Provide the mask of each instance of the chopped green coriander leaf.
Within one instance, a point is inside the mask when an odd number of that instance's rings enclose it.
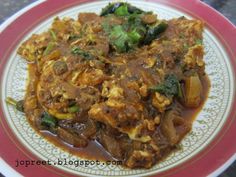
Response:
[[[124,16],[129,15],[128,8],[126,4],[121,6],[115,10],[115,14],[119,16]]]
[[[114,14],[114,13],[119,16],[121,16],[131,14],[140,14],[144,12],[140,9],[131,5],[128,3],[121,2],[117,2],[115,3],[110,3],[104,8],[103,8],[101,13],[100,16],[105,16],[109,14]],[[124,7],[125,6],[127,7]],[[121,7],[123,8],[120,8]]]
[[[103,8],[101,13],[100,16],[105,16],[109,14],[113,14],[116,10],[118,8],[124,4],[125,3],[118,2],[116,3],[110,3],[104,8]]]
[[[129,39],[127,32],[124,31],[121,25],[118,25],[114,27],[113,28],[109,37],[110,37],[110,41],[115,49],[119,52],[126,52],[128,49],[128,37]]]
[[[132,42],[134,44],[138,43],[140,40],[142,36],[135,30],[132,31],[128,33],[129,38]]]

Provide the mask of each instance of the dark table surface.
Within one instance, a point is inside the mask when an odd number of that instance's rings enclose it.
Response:
[[[0,0],[0,24],[16,12],[24,7],[29,4],[36,1],[37,0]],[[232,22],[236,25],[236,0],[201,0],[216,9],[227,17]],[[236,177],[236,162],[234,162],[224,173],[219,176],[220,177]],[[0,175],[1,177],[1,173]]]

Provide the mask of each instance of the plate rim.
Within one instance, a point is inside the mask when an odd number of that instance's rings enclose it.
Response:
[[[236,29],[234,25],[227,19],[217,11],[212,8],[204,3],[198,0],[189,0],[189,3],[185,3],[180,0],[166,0],[168,1],[160,0],[145,0],[148,2],[155,2],[167,5],[174,6],[175,8],[175,3],[189,9],[192,9],[195,14],[190,14],[193,16],[200,15],[201,18],[205,17],[204,21],[208,20],[215,25],[217,23],[211,20],[213,19],[209,19],[209,13],[214,16],[219,18],[217,24],[219,25],[226,26],[225,29],[231,29],[223,34],[226,40],[218,36],[219,32],[215,31],[218,35],[216,37],[220,39],[224,46],[226,45],[227,52],[230,56],[230,61],[233,67],[234,77],[234,87],[235,85],[235,71],[236,66],[235,61],[233,58],[236,54],[236,43],[235,45],[231,36],[236,34]],[[49,0],[47,1],[43,0],[39,0],[27,6],[17,13],[4,22],[0,27],[0,42],[5,31],[9,30],[10,27],[19,21],[19,18],[22,18],[22,16],[28,16],[31,12],[36,11],[38,6],[44,6],[44,7],[53,3],[53,0]],[[207,175],[217,175],[223,172],[225,168],[231,164],[229,163],[233,161],[227,162],[231,159],[224,159],[225,163],[219,168],[217,168],[211,173],[208,169]],[[75,0],[59,0],[58,4],[63,5],[70,3],[76,2],[77,6],[85,2],[91,2],[93,1],[84,0],[79,2]],[[0,62],[0,72],[3,72],[4,68],[4,63],[8,62],[4,60]],[[196,10],[202,9],[203,8],[205,13],[197,14]],[[5,134],[0,130],[0,137],[6,138]],[[233,109],[236,105],[235,94],[234,99],[232,105]],[[3,119],[4,117],[3,110],[0,110],[0,114]],[[234,150],[231,157],[235,156],[235,150],[236,148],[234,144]],[[9,141],[9,139],[4,139],[3,143]],[[3,151],[2,147],[0,153],[2,157]],[[19,141],[14,136],[14,141]],[[235,121],[235,115],[233,115],[233,121]],[[11,131],[8,127],[6,131]],[[228,50],[232,47],[232,51]],[[24,149],[24,145],[21,145],[23,149]],[[37,156],[33,155],[34,159]],[[1,126],[3,126],[2,121],[1,122]],[[56,171],[62,171],[57,169]],[[216,28],[215,30],[220,30],[218,29]],[[0,44],[1,49],[2,44]],[[236,157],[234,157],[234,161],[235,160]],[[16,136],[14,134],[11,135]],[[231,111],[232,114],[232,108]],[[69,173],[64,173],[67,174]]]

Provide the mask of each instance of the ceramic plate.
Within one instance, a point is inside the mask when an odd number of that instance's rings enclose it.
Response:
[[[34,33],[40,33],[47,30],[55,16],[77,18],[78,12],[100,12],[101,8],[107,5],[108,1],[93,1],[63,0],[38,1],[29,6],[11,18],[0,27],[0,53],[1,113],[0,136],[1,140],[0,155],[5,162],[19,173],[25,176],[71,176],[75,175],[88,176],[148,176],[152,175],[169,176],[205,176],[210,175],[214,176],[222,172],[235,158],[236,146],[235,140],[236,128],[235,112],[232,108],[236,108],[235,92],[235,77],[236,65],[235,61],[236,51],[236,28],[222,16],[208,6],[197,0],[188,0],[188,4],[182,0],[159,0],[137,1],[131,0],[127,2],[148,11],[153,11],[159,15],[159,18],[168,19],[184,16],[203,20],[206,25],[204,32],[204,37],[206,72],[209,76],[211,83],[210,93],[201,111],[198,115],[191,131],[181,142],[182,150],[173,153],[160,163],[150,169],[144,170],[132,170],[113,165],[108,165],[104,163],[97,164],[91,163],[87,166],[84,164],[77,165],[73,164],[56,165],[57,159],[65,159],[72,162],[82,160],[81,158],[74,156],[50,143],[35,132],[28,123],[24,115],[18,112],[6,104],[4,100],[8,95],[18,100],[22,99],[25,93],[27,74],[27,63],[15,53],[20,44]],[[50,160],[53,165],[29,165],[29,167],[16,167],[16,159],[21,160]]]

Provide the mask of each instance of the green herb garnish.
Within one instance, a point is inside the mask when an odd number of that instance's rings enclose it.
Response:
[[[182,97],[182,93],[181,89],[180,84],[177,78],[174,74],[171,74],[166,76],[164,82],[154,87],[150,88],[153,91],[155,91],[165,95],[166,96],[170,97],[175,96]]]
[[[154,27],[149,27],[146,34],[145,38],[143,42],[145,45],[149,44],[155,39],[162,33],[167,29],[168,25],[166,22],[161,22],[161,23]]]
[[[68,110],[69,113],[76,113],[80,111],[80,107],[76,105],[69,107]]]
[[[128,42],[129,38],[127,32],[126,33],[121,25],[118,25],[114,27],[113,28],[109,37],[110,38],[110,42],[115,49],[119,52],[124,52],[128,51]]]
[[[52,37],[56,42],[57,38],[57,37],[55,33],[51,28],[49,31]]]
[[[43,56],[47,55],[54,49],[55,45],[55,43],[53,42],[49,42],[46,49],[44,50],[43,55]]]
[[[94,56],[88,52],[83,50],[80,48],[76,46],[71,49],[71,53],[77,55],[81,56],[82,58],[90,60],[94,58]]]
[[[129,15],[128,8],[127,4],[125,4],[119,7],[115,10],[115,14],[119,16],[124,16]]]
[[[153,12],[145,12],[127,3],[112,3],[105,7],[102,11],[101,16],[105,16],[105,20],[102,25],[103,29],[109,37],[110,44],[118,53],[127,52],[133,49],[138,46],[149,44],[168,28],[168,24],[165,22],[161,22],[161,23],[150,26],[144,23],[141,16]],[[114,15],[119,17],[122,21],[122,24],[116,25],[118,24],[109,23],[109,20],[114,18]],[[112,13],[113,15],[108,15]]]
[[[46,128],[48,128],[52,129],[56,127],[57,125],[57,119],[52,116],[46,112],[44,112],[43,116],[42,114],[41,125],[48,127]]]
[[[116,2],[118,3],[110,3],[105,7],[103,8],[101,13],[100,16],[105,16],[111,14],[115,14],[121,16],[122,16],[135,13],[138,14],[140,14],[144,12],[140,9],[131,5],[128,3],[120,2]]]

